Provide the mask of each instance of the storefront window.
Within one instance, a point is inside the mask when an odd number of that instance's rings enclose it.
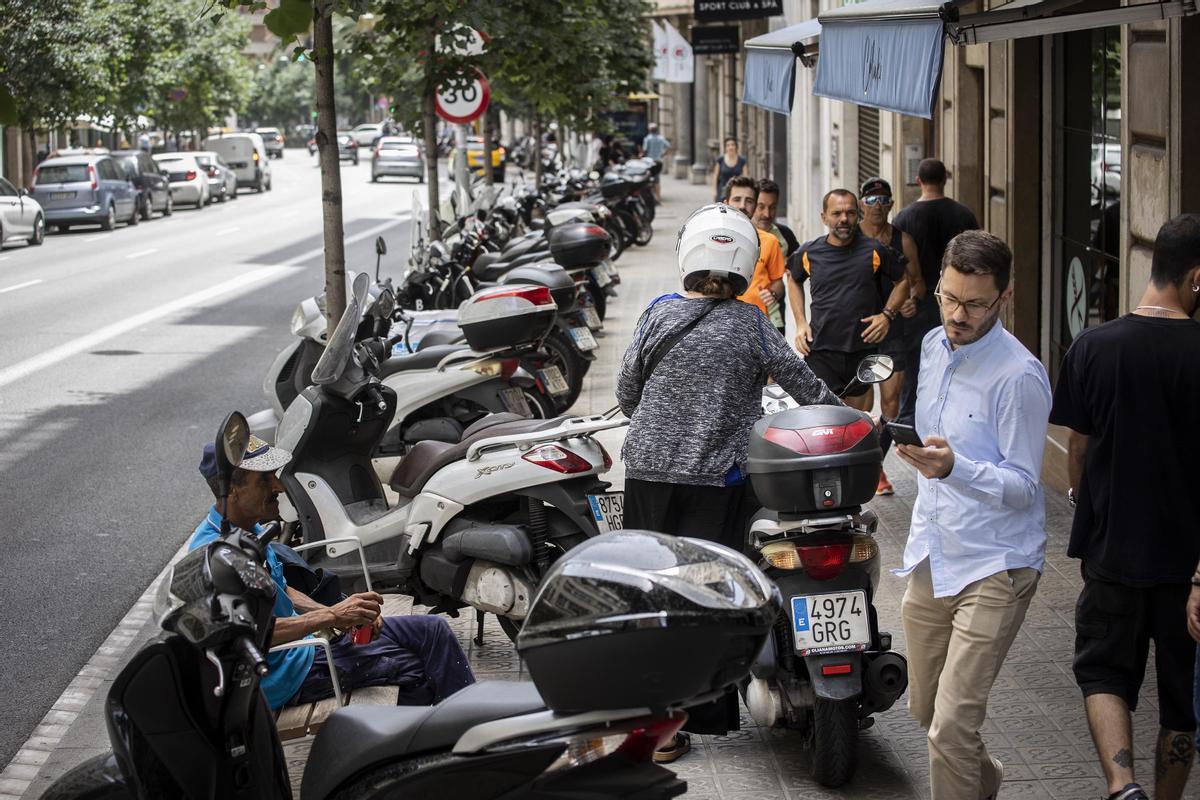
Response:
[[[1055,39],[1055,190],[1053,198],[1055,252],[1050,364],[1053,377],[1066,349],[1082,329],[1113,319],[1118,315],[1120,252],[1121,117],[1121,51],[1119,26],[1060,35]]]

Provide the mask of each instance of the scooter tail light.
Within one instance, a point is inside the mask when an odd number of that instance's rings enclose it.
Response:
[[[796,548],[803,568],[809,576],[817,580],[827,580],[837,577],[845,566],[849,562],[851,546],[848,542],[844,544],[833,544],[802,546]]]
[[[575,474],[590,471],[593,467],[589,461],[574,453],[556,445],[545,445],[532,450],[521,458],[530,463],[564,474]]]
[[[878,546],[874,539],[867,536],[857,536],[851,547],[849,558],[849,563],[860,563],[868,561],[876,557],[879,553]]]
[[[501,377],[506,379],[511,377],[515,373],[519,366],[520,363],[518,358],[502,359],[500,363],[501,371]]]
[[[866,419],[860,419],[847,425],[835,426],[824,426],[801,429],[768,428],[764,433],[765,439],[802,455],[822,455],[847,451],[861,442],[873,429],[872,423]]]
[[[602,227],[597,225],[589,225],[584,228],[584,234],[591,236],[607,236],[608,234],[606,230]]]
[[[630,732],[617,751],[636,763],[649,762],[653,757],[654,752],[670,743],[675,735],[687,720],[687,713],[681,713],[677,716],[659,720]]]
[[[765,561],[773,567],[778,569],[793,570],[801,568],[800,558],[795,545],[789,542],[766,544],[761,550],[761,554]]]
[[[515,297],[523,299],[534,305],[546,305],[554,302],[549,288],[544,286],[521,286],[508,291],[489,293],[484,300],[488,300],[509,297]]]

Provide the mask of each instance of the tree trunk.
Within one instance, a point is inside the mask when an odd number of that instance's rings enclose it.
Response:
[[[543,170],[541,137],[542,129],[540,114],[535,112],[532,122],[532,155],[534,162],[534,184],[536,189],[540,190]]]
[[[495,173],[493,163],[492,113],[489,109],[484,112],[482,120],[483,146],[483,164],[485,185],[492,186],[495,181]]]
[[[314,40],[316,80],[315,85],[318,131],[316,137],[321,171],[325,272],[325,299],[329,335],[331,336],[346,306],[345,258],[340,165],[336,125],[332,9],[316,3],[314,15]]]
[[[434,224],[440,204],[438,177],[438,169],[439,159],[437,143],[437,120],[434,96],[436,89],[432,80],[432,60],[434,56],[436,37],[435,28],[431,27],[428,33],[426,45],[425,84],[426,90],[422,102],[422,125],[425,143],[427,196],[429,211],[429,241],[440,240],[441,235],[440,226]]]

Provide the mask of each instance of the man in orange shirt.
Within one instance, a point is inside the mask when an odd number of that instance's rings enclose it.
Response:
[[[760,255],[747,291],[737,299],[758,306],[782,333],[785,323],[778,303],[785,291],[783,279],[787,269],[778,239],[772,233],[756,228],[760,245]],[[740,210],[749,218],[753,218],[758,196],[758,183],[745,175],[729,179],[725,187],[724,203]]]

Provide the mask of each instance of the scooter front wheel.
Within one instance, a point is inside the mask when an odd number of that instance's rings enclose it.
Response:
[[[87,760],[67,772],[54,782],[42,796],[44,800],[135,800],[136,794],[125,783],[112,753],[105,753]]]
[[[857,759],[858,725],[857,707],[854,701],[833,701],[818,697],[814,699],[813,714],[813,730],[812,777],[821,785],[832,788],[840,787],[851,779],[856,769]]]

